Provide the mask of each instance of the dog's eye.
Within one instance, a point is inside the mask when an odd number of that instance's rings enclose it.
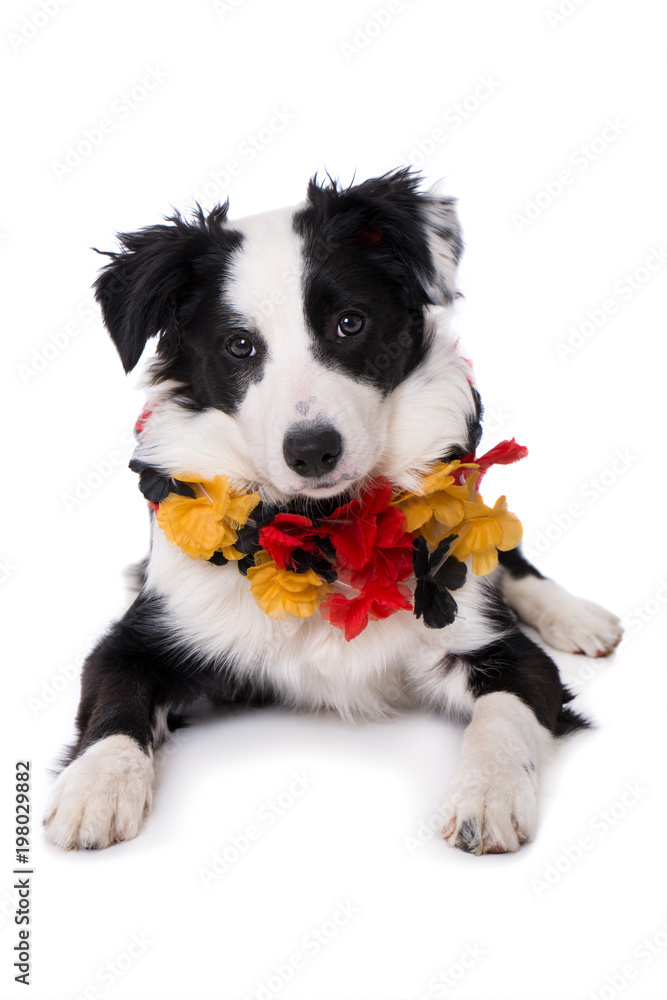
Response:
[[[353,336],[361,332],[365,326],[365,319],[361,314],[351,312],[343,315],[339,320],[337,330],[338,336],[343,337]]]
[[[256,350],[252,342],[248,337],[240,335],[235,337],[228,342],[226,346],[229,353],[234,357],[240,359],[250,358],[256,354]]]

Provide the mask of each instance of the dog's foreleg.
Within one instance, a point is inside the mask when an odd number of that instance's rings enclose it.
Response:
[[[466,717],[470,722],[463,736],[461,761],[448,788],[441,814],[443,835],[449,845],[476,854],[513,852],[534,836],[537,820],[537,793],[542,770],[559,738],[590,724],[567,706],[573,696],[562,683],[556,663],[522,630],[489,584],[481,585],[474,602],[458,603],[469,631],[463,630],[462,639],[478,630],[481,645],[472,650],[451,648],[439,661],[417,664],[407,677],[418,705]],[[493,636],[484,642],[483,633],[493,623]],[[475,621],[475,605],[481,617]]]
[[[516,695],[506,692],[496,692],[481,696],[475,703],[472,720],[464,733],[461,760],[454,779],[449,786],[441,817],[444,838],[448,844],[474,854],[513,852],[534,836],[537,822],[537,792],[540,771],[549,755],[553,740],[548,730],[539,723],[533,711]]]
[[[149,610],[147,600],[139,598],[125,616],[95,648],[84,664],[80,703],[77,717],[78,739],[68,754],[69,762],[56,781],[44,817],[47,837],[62,849],[100,848],[135,837],[151,804],[154,775],[153,753],[162,736],[167,707],[162,670],[159,663],[142,638]]]
[[[517,627],[507,614],[505,630],[492,643],[473,652],[451,657],[448,669],[465,677],[468,689],[474,699],[471,722],[464,733],[461,762],[449,789],[442,815],[443,835],[449,844],[475,854],[513,852],[534,836],[537,818],[537,792],[541,771],[557,738],[589,724],[566,706],[572,696],[561,681],[557,666],[546,653]]]
[[[537,629],[545,642],[557,649],[596,657],[610,654],[621,640],[623,631],[618,618],[595,603],[575,596],[553,581],[544,577],[525,558],[518,548],[509,552],[499,553],[500,566],[494,573],[493,581],[510,607],[514,609],[523,621]]]

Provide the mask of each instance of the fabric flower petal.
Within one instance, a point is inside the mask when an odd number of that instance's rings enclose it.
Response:
[[[459,539],[452,548],[452,554],[463,562],[472,557],[472,570],[477,575],[486,575],[494,570],[498,563],[497,551],[515,548],[521,540],[522,534],[521,524],[516,516],[508,510],[506,499],[503,495],[496,502],[493,508],[486,507],[479,497],[475,503],[466,504],[466,514],[465,529],[461,531]]]
[[[265,554],[260,554],[258,564],[248,569],[247,576],[251,584],[251,592],[258,604],[269,617],[279,619],[292,615],[301,618],[309,617],[316,612],[322,599],[329,589],[328,584],[319,578],[313,570],[309,569],[306,573],[298,574],[288,570],[279,570],[273,560]]]
[[[201,481],[190,475],[178,476],[179,481],[194,484],[193,488],[196,495],[192,497],[172,493],[160,503],[156,516],[158,525],[163,529],[168,540],[193,558],[207,560],[217,551],[221,551],[237,542],[237,529],[246,523],[249,515],[259,501],[259,494],[238,494],[233,492],[226,477],[217,475],[213,480]]]

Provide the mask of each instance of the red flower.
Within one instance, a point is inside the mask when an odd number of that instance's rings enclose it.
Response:
[[[377,583],[369,583],[355,598],[347,599],[342,593],[328,594],[320,608],[321,615],[333,625],[344,630],[346,640],[349,641],[356,637],[367,625],[369,620],[385,619],[399,610],[412,610],[412,604],[402,589],[396,586],[384,587]]]
[[[340,593],[330,595],[322,607],[322,614],[331,624],[344,629],[348,641],[360,633],[366,626],[369,619],[386,618],[400,609],[411,609],[411,604],[405,591],[397,585],[412,574],[413,536],[405,530],[405,516],[398,508],[389,506],[392,495],[391,483],[384,479],[378,479],[364,491],[361,497],[338,509],[321,523],[334,547],[338,560],[335,566],[338,576],[360,593],[350,600]]]
[[[492,465],[508,465],[525,458],[528,454],[528,449],[524,446],[517,444],[516,439],[512,438],[501,442],[482,456],[476,459],[474,453],[460,457],[460,462],[465,463],[475,462],[479,467],[480,473],[475,485],[477,491],[484,476]],[[469,470],[458,469],[454,476],[460,486],[463,477],[470,474]]]
[[[311,519],[301,515],[286,513],[279,513],[270,524],[259,530],[259,542],[261,546],[270,556],[280,570],[291,567],[291,557],[293,552],[298,549],[304,549],[311,553],[315,551],[315,545],[312,539],[317,532]]]
[[[384,479],[378,479],[357,499],[341,507],[322,522],[334,546],[341,568],[346,571],[345,578],[355,589],[360,589],[370,582],[376,581],[384,585],[394,584],[410,575],[412,567],[412,535],[405,531],[405,517],[398,508],[389,506],[392,495],[391,483]]]
[[[325,618],[337,627],[344,629],[348,640],[359,634],[370,618],[385,618],[400,609],[411,609],[409,597],[397,584],[412,574],[413,538],[405,529],[405,516],[397,507],[391,506],[392,486],[386,479],[379,479],[368,485],[360,497],[340,506],[329,516],[314,522],[305,516],[293,514],[278,514],[271,523],[259,531],[259,542],[280,569],[293,568],[299,551],[331,560],[335,556],[333,568],[337,577],[359,593],[350,600],[340,592],[327,598]],[[328,540],[326,551],[322,551],[324,540]]]

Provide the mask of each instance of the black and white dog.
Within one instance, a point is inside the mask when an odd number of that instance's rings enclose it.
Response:
[[[239,489],[259,491],[263,503],[315,511],[330,499],[354,495],[371,477],[384,476],[398,489],[410,489],[431,463],[474,452],[480,436],[481,405],[469,369],[448,330],[462,242],[453,200],[421,192],[415,174],[401,170],[348,188],[311,181],[304,204],[231,222],[225,206],[126,234],[95,285],[104,319],[127,372],[136,366],[149,338],[159,335],[156,357],[150,368],[150,418],[140,435],[136,461],[168,478],[193,472],[208,480],[223,472]],[[622,636],[618,619],[595,604],[575,598],[527,564],[518,549],[500,554],[501,564],[491,577],[468,576],[456,594],[457,616],[446,628],[430,628],[407,609],[373,622],[351,642],[320,615],[274,620],[258,607],[238,567],[193,559],[167,540],[153,516],[151,545],[139,597],[88,657],[83,673],[77,737],[53,790],[44,821],[49,839],[63,849],[100,848],[135,837],[151,804],[155,751],[190,705],[204,696],[216,704],[242,701],[338,711],[345,717],[379,718],[406,704],[469,718],[460,764],[443,807],[442,824],[446,843],[477,854],[515,851],[535,834],[538,777],[555,739],[587,724],[566,705],[571,698],[549,656],[523,633],[512,610],[555,648],[595,656],[609,654]]]

